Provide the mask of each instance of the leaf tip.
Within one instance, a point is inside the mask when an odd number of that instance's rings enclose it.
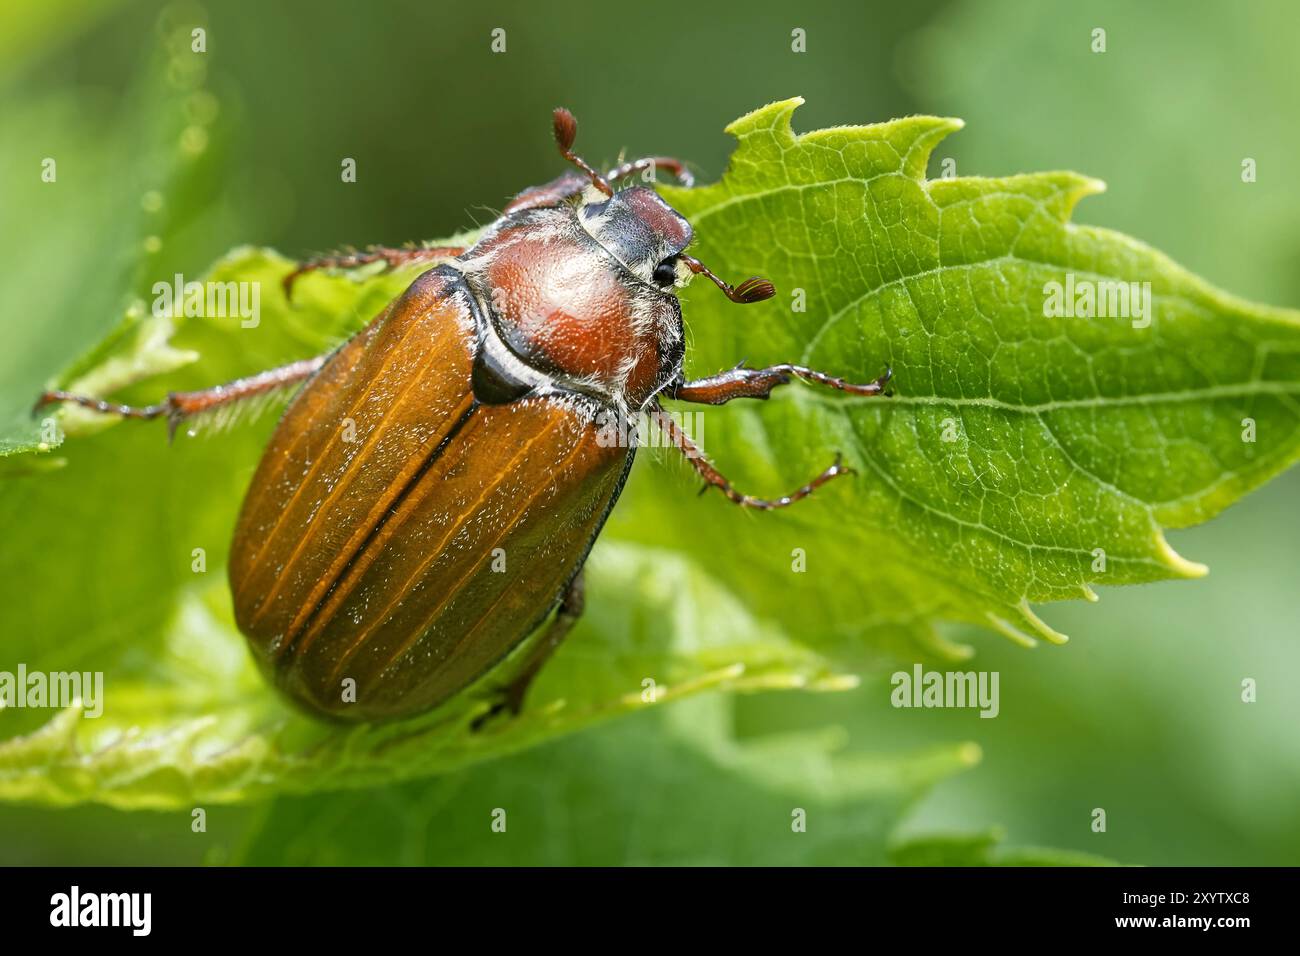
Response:
[[[987,611],[985,618],[993,628],[1018,645],[1027,648],[1034,648],[1037,643],[1033,638],[1004,618]]]
[[[1040,618],[1031,608],[1027,598],[1022,598],[1017,607],[1025,621],[1031,625],[1037,635],[1052,644],[1063,645],[1069,641],[1069,637],[1053,628]]]
[[[985,618],[993,628],[1019,645],[1028,648],[1036,647],[1039,640],[1044,640],[1052,644],[1061,645],[1068,642],[1068,636],[1054,629],[1039,617],[1031,608],[1027,598],[1022,597],[1014,607],[1019,625],[991,612],[986,613]]]
[[[1104,193],[1108,187],[1105,181],[1093,177],[1071,172],[1062,175],[1061,199],[1057,205],[1061,219],[1067,222],[1072,218],[1077,204],[1087,197]]]
[[[1178,553],[1168,542],[1164,535],[1160,534],[1157,539],[1156,545],[1159,559],[1169,568],[1179,576],[1188,579],[1202,578],[1210,572],[1208,566],[1202,563],[1188,560]]]
[[[726,133],[740,139],[759,132],[772,132],[789,139],[794,138],[791,122],[791,118],[795,110],[806,102],[802,96],[796,96],[783,100],[775,101],[739,117],[724,128]]]
[[[961,118],[918,115],[884,125],[898,130],[906,146],[902,168],[912,178],[918,180],[924,179],[931,155],[940,143],[951,134],[964,128],[965,124]]]

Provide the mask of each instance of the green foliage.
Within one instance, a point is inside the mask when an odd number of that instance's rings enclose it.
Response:
[[[744,487],[763,493],[798,486],[837,448],[861,476],[828,488],[819,504],[742,534],[740,519],[722,512],[687,543],[703,551],[721,536],[738,542],[746,565],[771,576],[763,611],[807,630],[810,615],[829,633],[849,627],[857,637],[891,627],[924,651],[936,618],[988,624],[1018,639],[1061,639],[1030,609],[1030,603],[1093,595],[1093,585],[1143,582],[1204,573],[1170,549],[1161,530],[1201,522],[1294,461],[1300,452],[1300,314],[1241,302],[1214,290],[1153,250],[1117,233],[1069,223],[1074,204],[1101,184],[1071,173],[926,180],[929,152],[958,122],[921,116],[863,128],[836,128],[795,136],[789,126],[794,100],[760,109],[729,127],[741,142],[721,182],[695,191],[668,190],[669,198],[697,226],[700,258],[729,275],[764,274],[776,281],[780,302],[741,316],[708,289],[692,290],[688,307],[693,340],[687,372],[704,375],[745,356],[753,366],[788,360],[862,380],[891,365],[896,395],[891,400],[853,399],[792,386],[766,406],[733,407],[710,420],[709,451]],[[1078,280],[1150,283],[1154,315],[1145,329],[1129,318],[1056,318],[1044,316],[1044,286]],[[787,602],[787,568],[772,556],[801,544],[820,567],[837,569],[799,584],[802,601]],[[1244,418],[1255,420],[1258,442],[1242,441]],[[806,312],[786,309],[799,289],[806,293]]]
[[[474,690],[426,717],[384,728],[327,728],[289,710],[254,672],[232,623],[222,570],[236,508],[272,418],[165,442],[161,426],[111,426],[71,410],[61,415],[63,469],[33,471],[46,457],[12,457],[0,502],[8,538],[0,573],[17,594],[8,651],[34,669],[107,671],[108,708],[97,721],[68,710],[41,727],[38,712],[15,712],[0,751],[0,799],[56,804],[95,801],[123,808],[170,808],[407,781],[527,748],[577,728],[705,688],[851,687],[846,671],[897,658],[961,656],[934,628],[942,620],[988,624],[1021,640],[1060,638],[1031,611],[1030,602],[1093,595],[1092,584],[1150,581],[1200,572],[1169,549],[1161,530],[1202,521],[1294,460],[1300,445],[1293,395],[1300,387],[1296,315],[1231,300],[1129,238],[1068,222],[1074,203],[1098,184],[1070,173],[927,181],[929,151],[957,122],[923,117],[794,136],[791,100],[756,111],[731,126],[740,144],[722,181],[693,191],[665,190],[697,227],[699,256],[725,276],[770,275],[781,292],[776,302],[739,309],[703,285],[686,295],[691,375],[735,364],[793,361],[863,380],[892,365],[895,397],[857,400],[792,383],[769,402],[707,410],[705,448],[743,489],[770,495],[800,485],[840,450],[859,475],[829,485],[803,506],[771,516],[743,513],[714,496],[691,499],[684,465],[645,454],[591,564],[591,612],[538,684],[524,717],[472,735],[467,726],[486,704]],[[227,318],[157,319],[139,302],[115,332],[68,371],[60,384],[131,401],[210,384],[324,350],[364,324],[411,276],[307,277],[291,309],[278,293],[290,262],[265,250],[236,250],[208,278],[259,283],[262,321],[250,330]],[[1066,276],[1152,284],[1155,317],[1147,329],[1123,319],[1045,318],[1043,284]],[[41,439],[25,424],[9,436],[11,453],[37,451]],[[902,757],[888,761],[900,779],[936,780]],[[864,783],[849,791],[874,805],[881,791]],[[960,748],[940,763],[950,771],[971,758]],[[1267,440],[1241,441],[1245,416]],[[803,549],[809,572],[792,571],[794,549]],[[207,571],[193,572],[194,548],[203,548]],[[806,310],[790,309],[794,290],[804,290]]]
[[[730,738],[728,698],[712,695],[632,716],[602,731],[550,742],[507,760],[478,765],[457,774],[386,790],[381,813],[373,813],[375,792],[283,799],[259,824],[250,850],[233,861],[258,865],[316,865],[401,863],[408,865],[876,865],[891,862],[888,840],[905,812],[935,783],[975,763],[979,752],[971,745],[949,745],[896,754],[845,753],[841,733],[803,733],[738,747]],[[492,828],[494,810],[504,812],[504,832]],[[343,818],[356,824],[340,829]]]

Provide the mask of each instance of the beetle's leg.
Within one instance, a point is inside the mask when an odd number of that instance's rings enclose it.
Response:
[[[532,682],[583,613],[585,605],[585,585],[581,568],[567,587],[561,599],[556,616],[547,626],[535,644],[529,648],[523,662],[509,683],[498,690],[499,698],[489,711],[477,718],[471,726],[476,731],[495,716],[506,711],[517,716],[522,709],[526,694]]]
[[[554,207],[583,192],[591,182],[586,177],[572,172],[566,172],[549,183],[523,190],[503,208],[503,215],[531,208]],[[666,170],[678,180],[681,185],[688,187],[694,186],[694,177],[681,160],[670,157],[648,157],[625,163],[609,171],[604,178],[612,182],[650,168]]]
[[[169,393],[161,403],[144,406],[133,406],[113,403],[98,398],[57,390],[43,392],[33,409],[34,413],[49,404],[67,402],[102,413],[144,420],[165,417],[168,421],[169,435],[174,435],[176,428],[186,418],[262,394],[306,379],[321,368],[328,356],[318,356],[295,362],[221,385],[197,391]]]
[[[646,157],[624,163],[608,171],[604,176],[608,181],[614,182],[630,175],[649,169],[661,169],[667,171],[684,187],[694,187],[694,177],[682,160],[672,157],[658,156],[656,157]]]
[[[567,172],[551,181],[539,186],[530,187],[521,192],[503,208],[503,215],[526,209],[552,207],[558,206],[570,198],[579,194],[588,186],[590,180],[573,172]]]
[[[802,487],[778,499],[764,499],[738,492],[725,477],[704,456],[698,447],[656,401],[648,408],[648,414],[664,432],[671,443],[678,447],[705,482],[702,493],[712,487],[718,487],[728,499],[742,507],[760,510],[773,510],[786,507],[810,495],[823,484],[841,475],[854,474],[853,470],[843,465],[840,455],[836,455],[834,463]]]
[[[767,399],[774,388],[788,383],[794,378],[854,394],[870,396],[882,394],[893,372],[889,369],[873,382],[858,384],[798,365],[783,364],[761,369],[745,368],[743,364],[736,368],[699,380],[678,383],[665,391],[666,396],[673,399],[703,404],[719,405],[736,398]]]
[[[286,299],[292,299],[292,289],[298,278],[307,273],[321,269],[353,269],[381,261],[386,262],[386,269],[394,269],[407,265],[419,263],[433,263],[458,257],[466,250],[462,247],[418,247],[399,249],[375,246],[361,252],[318,257],[303,262],[282,280]]]

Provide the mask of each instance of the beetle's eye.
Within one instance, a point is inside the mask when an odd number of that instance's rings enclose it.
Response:
[[[653,279],[655,283],[665,288],[671,287],[676,282],[676,270],[674,261],[671,257],[664,260],[657,265],[653,273]]]

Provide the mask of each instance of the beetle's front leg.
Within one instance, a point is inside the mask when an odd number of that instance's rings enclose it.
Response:
[[[182,421],[195,415],[244,400],[308,378],[321,368],[328,356],[319,356],[295,362],[228,383],[203,390],[171,393],[161,402],[145,406],[133,406],[114,403],[101,399],[60,390],[45,391],[33,409],[34,414],[49,404],[68,402],[101,413],[146,420],[161,417],[167,418],[170,437]]]
[[[788,494],[776,499],[764,499],[737,491],[727,478],[706,459],[700,449],[656,401],[647,410],[651,418],[666,435],[670,443],[678,448],[705,482],[702,493],[712,487],[719,488],[728,499],[739,506],[759,510],[774,510],[786,507],[810,495],[823,484],[841,475],[854,474],[853,470],[843,465],[841,458],[837,453],[834,463],[806,484]]]
[[[497,715],[507,711],[514,716],[521,712],[526,694],[536,676],[577,622],[585,609],[585,583],[581,568],[566,588],[555,616],[533,646],[529,648],[523,662],[508,684],[498,690],[498,699],[487,712],[475,719],[470,728],[477,730]]]
[[[361,252],[317,257],[303,262],[282,280],[286,299],[291,300],[293,287],[299,277],[307,273],[322,269],[348,269],[359,268],[382,260],[390,270],[403,266],[420,263],[433,264],[457,257],[465,251],[464,247],[416,247],[400,249],[375,246]]]
[[[876,380],[863,384],[856,384],[800,365],[783,364],[760,369],[748,369],[742,364],[735,368],[700,380],[679,382],[665,390],[666,397],[701,404],[720,405],[737,398],[767,399],[774,388],[788,383],[794,378],[853,394],[870,396],[882,394],[893,373],[889,368]]]

